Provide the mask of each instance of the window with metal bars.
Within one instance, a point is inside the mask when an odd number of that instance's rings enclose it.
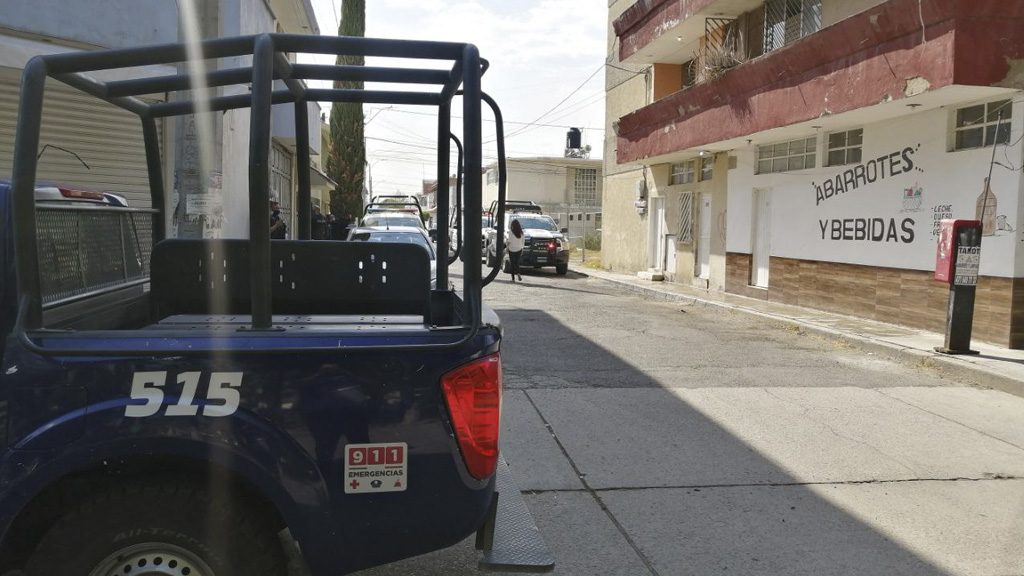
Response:
[[[270,193],[272,199],[279,202],[281,209],[281,216],[287,223],[291,217],[292,204],[291,186],[292,180],[292,155],[287,149],[274,143],[271,149],[271,186]]]
[[[678,241],[682,243],[693,243],[692,231],[693,223],[693,192],[684,192],[679,195],[676,214],[677,222]]]
[[[578,204],[591,205],[595,205],[597,200],[596,193],[597,169],[578,169],[575,170],[574,183],[574,202]]]
[[[822,17],[822,0],[767,0],[765,4],[764,45],[764,53],[781,48],[821,29]]]

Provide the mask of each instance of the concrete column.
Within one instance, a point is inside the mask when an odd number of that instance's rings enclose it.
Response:
[[[223,225],[222,166],[223,130],[220,115],[215,113],[182,115],[167,123],[174,126],[175,142],[173,189],[170,194],[174,210],[171,233],[181,238],[220,237]],[[220,2],[194,2],[196,13],[192,19],[183,11],[183,5],[179,3],[179,41],[186,42],[192,38],[207,39],[220,37]],[[179,73],[190,73],[190,68],[187,62],[179,65]],[[211,98],[221,94],[219,89],[206,90],[206,96]],[[216,68],[216,60],[207,60],[204,69]],[[184,98],[195,98],[196,91],[180,96]]]
[[[709,290],[724,291],[726,274],[726,254],[728,173],[729,165],[728,153],[717,153],[715,159],[713,177],[710,183],[710,191],[712,195],[711,237]]]

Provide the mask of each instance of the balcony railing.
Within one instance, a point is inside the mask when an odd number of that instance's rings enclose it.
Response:
[[[763,6],[764,16],[763,51],[765,53],[781,48],[821,29],[822,25],[822,0],[767,0]]]

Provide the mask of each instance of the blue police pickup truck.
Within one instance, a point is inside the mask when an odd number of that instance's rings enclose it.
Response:
[[[175,575],[185,576],[338,575],[439,549],[476,534],[482,569],[549,570],[553,565],[498,452],[501,399],[500,321],[480,298],[487,279],[479,266],[467,266],[460,291],[451,287],[446,264],[439,262],[432,290],[429,254],[419,245],[309,240],[309,181],[299,169],[297,240],[270,240],[267,220],[271,105],[295,103],[298,165],[308,164],[307,101],[400,103],[435,106],[439,117],[438,173],[447,179],[453,98],[460,98],[466,173],[480,174],[482,101],[493,105],[479,85],[486,63],[471,44],[272,34],[205,41],[200,52],[208,59],[251,61],[249,66],[211,71],[203,79],[212,87],[240,85],[251,89],[201,102],[206,111],[251,108],[249,176],[250,238],[225,240],[168,238],[157,119],[195,112],[198,103],[189,100],[195,79],[185,74],[101,82],[91,72],[185,61],[183,44],[36,57],[25,67],[12,176],[0,186],[0,575],[52,576]],[[42,106],[46,79],[51,77],[138,115],[145,142],[152,208],[131,206],[115,195],[35,180]],[[284,56],[299,53],[429,59],[447,64],[442,69],[294,64]],[[433,84],[436,91],[314,89],[307,79]],[[464,189],[468,237],[479,236],[480,181],[470,177]],[[154,103],[144,95],[178,92],[182,97]],[[467,243],[467,258],[479,258],[479,245]]]

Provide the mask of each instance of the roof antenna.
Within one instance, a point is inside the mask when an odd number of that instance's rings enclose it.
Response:
[[[84,161],[81,157],[72,151],[67,149],[50,144],[45,144],[40,150],[37,156],[37,161],[49,147],[51,148],[62,151],[71,155],[75,157],[86,169],[91,171],[91,168]]]

